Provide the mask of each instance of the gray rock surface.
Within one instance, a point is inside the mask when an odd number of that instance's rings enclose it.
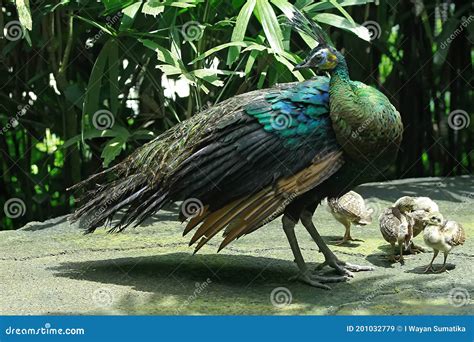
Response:
[[[102,229],[91,235],[83,235],[76,225],[70,225],[64,217],[42,222],[31,222],[20,230],[0,232],[0,315],[83,314],[291,314],[473,314],[474,280],[472,269],[474,254],[473,177],[410,179],[381,183],[366,184],[357,189],[375,210],[374,222],[370,226],[352,228],[353,237],[363,239],[346,246],[334,246],[333,240],[342,236],[344,228],[330,216],[324,205],[318,208],[314,222],[333,250],[342,259],[353,263],[376,266],[374,271],[359,273],[347,283],[332,284],[332,291],[326,291],[288,280],[297,271],[279,219],[243,238],[216,254],[219,238],[212,241],[196,255],[192,255],[193,248],[188,246],[189,237],[182,237],[183,225],[176,221],[176,209],[162,212],[144,225],[120,234],[108,234]],[[429,196],[438,203],[444,216],[462,223],[467,233],[466,244],[454,250],[448,260],[451,270],[443,274],[422,274],[423,267],[431,260],[431,252],[408,257],[405,265],[391,264],[384,257],[390,249],[381,236],[378,227],[378,213],[402,195]],[[302,226],[297,226],[297,233],[306,259],[313,267],[324,259]],[[272,305],[271,292],[280,287],[285,287],[279,299],[291,296],[291,303],[286,305]],[[434,266],[439,266],[442,261],[441,255]],[[422,245],[422,236],[414,241]],[[326,269],[327,275],[334,274],[330,269]]]

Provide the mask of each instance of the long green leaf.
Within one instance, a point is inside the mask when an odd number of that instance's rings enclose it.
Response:
[[[128,29],[132,26],[136,16],[142,4],[141,2],[137,2],[123,9],[123,17],[121,21],[120,27],[119,31],[124,31]]]
[[[109,53],[111,41],[110,39],[104,46],[98,56],[94,64],[89,80],[87,88],[85,95],[83,110],[83,115],[91,115],[96,112],[99,108],[100,91],[103,77],[105,73],[105,68]]]
[[[219,51],[228,47],[236,46],[245,47],[249,46],[252,43],[240,42],[231,42],[223,44],[222,44],[208,50],[202,54],[198,56],[192,61],[188,64],[193,64],[198,61],[204,59],[213,54]]]
[[[29,0],[16,0],[16,5],[20,22],[24,27],[31,31],[32,29],[32,19],[30,7],[29,2]]]
[[[120,91],[118,83],[119,79],[119,69],[120,61],[118,53],[118,45],[116,40],[111,40],[110,45],[109,55],[108,62],[108,70],[109,76],[108,76],[110,91],[110,107],[113,114],[116,115],[118,114],[119,101],[118,99]]]
[[[257,0],[256,5],[256,9],[258,12],[265,35],[270,45],[275,52],[279,53],[284,51],[283,43],[283,35],[281,30],[275,13],[273,9],[268,0]]]
[[[322,1],[316,3],[310,4],[303,9],[307,12],[312,11],[322,11],[334,8],[334,4],[329,1]],[[339,6],[344,7],[354,6],[359,5],[363,5],[375,2],[375,0],[345,0],[343,1],[338,1]]]
[[[355,21],[353,19],[350,15],[337,1],[338,0],[330,0],[330,1],[334,6],[336,8],[341,12],[344,16],[352,25],[356,25]]]
[[[323,13],[315,15],[313,19],[319,22],[343,29],[347,31],[351,32],[355,34],[360,38],[366,41],[370,41],[370,34],[367,28],[363,26],[356,24],[355,25],[350,22],[345,18],[340,16],[328,13]]]
[[[256,0],[248,0],[242,8],[237,17],[235,26],[232,35],[231,40],[232,42],[239,41],[243,41],[244,39],[248,24],[249,21],[256,4]],[[229,50],[227,60],[227,65],[232,65],[238,58],[240,51],[240,47],[231,47]]]

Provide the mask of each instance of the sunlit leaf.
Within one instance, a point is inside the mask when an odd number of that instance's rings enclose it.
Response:
[[[270,45],[275,52],[282,52],[284,49],[282,42],[283,42],[283,35],[275,13],[273,9],[268,0],[257,0],[256,5],[256,10],[258,11],[263,29],[266,37]]]

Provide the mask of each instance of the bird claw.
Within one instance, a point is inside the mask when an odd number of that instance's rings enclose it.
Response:
[[[310,277],[307,273],[301,273],[301,272],[296,275],[289,278],[290,281],[299,281],[314,287],[323,289],[327,290],[331,290],[331,287],[328,286],[317,280],[316,277],[312,276]]]
[[[329,266],[333,268],[340,274],[347,277],[354,277],[354,274],[351,272],[370,271],[374,270],[374,268],[369,266],[361,266],[348,263],[340,260],[336,258],[337,259],[330,259],[323,262],[322,264],[318,265],[317,269],[320,270],[325,266]]]

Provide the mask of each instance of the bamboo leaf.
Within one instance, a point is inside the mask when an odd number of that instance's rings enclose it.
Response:
[[[30,7],[29,0],[16,0],[16,5],[20,22],[25,28],[31,31],[32,29],[32,19]]]
[[[125,149],[125,145],[127,140],[127,136],[117,136],[106,143],[101,155],[101,158],[103,158],[103,165],[104,167],[108,167],[111,162],[121,153],[121,151]]]
[[[248,0],[242,8],[237,17],[235,26],[232,34],[231,41],[233,42],[238,41],[242,41],[244,40],[249,20],[254,9],[256,4],[256,0]],[[230,47],[228,54],[227,61],[227,65],[232,65],[237,59],[240,52],[240,47]]]
[[[279,53],[284,51],[283,44],[283,35],[281,30],[275,13],[273,9],[268,0],[257,0],[256,5],[256,9],[258,12],[265,35],[270,45],[275,52]]]
[[[334,8],[334,4],[330,1],[322,1],[316,3],[310,4],[303,9],[307,12],[314,11],[322,11]],[[375,0],[346,0],[344,1],[338,1],[338,5],[342,7],[355,6],[359,5],[363,5],[375,2]]]
[[[137,3],[132,4],[122,10],[123,14],[123,18],[122,18],[119,30],[124,31],[128,29],[132,26],[136,16],[142,4],[141,2],[137,2]]]
[[[250,44],[251,43],[241,42],[232,42],[223,44],[220,45],[215,47],[208,50],[202,54],[198,56],[192,61],[188,64],[193,64],[198,61],[204,59],[213,54],[228,47],[236,46],[245,47],[249,46]]]
[[[366,41],[370,42],[370,34],[367,28],[361,25],[355,24],[355,25],[345,18],[340,16],[329,13],[323,13],[315,15],[313,19],[319,22],[327,24],[331,26],[337,27],[353,33],[357,35],[360,38]]]
[[[355,21],[353,19],[345,9],[335,0],[328,0],[334,5],[335,9],[336,7],[344,16],[352,25],[356,25]]]
[[[119,70],[120,60],[118,54],[118,45],[116,40],[111,40],[110,45],[108,60],[108,70],[109,76],[108,76],[110,92],[110,108],[112,112],[116,115],[118,114],[118,110],[119,106],[118,98],[120,93],[119,84],[118,86],[119,76]]]
[[[94,64],[89,80],[87,88],[85,95],[83,110],[83,115],[91,115],[96,112],[99,108],[100,91],[103,77],[105,73],[105,69],[106,63],[108,58],[111,41],[109,40],[104,46],[98,56]]]

